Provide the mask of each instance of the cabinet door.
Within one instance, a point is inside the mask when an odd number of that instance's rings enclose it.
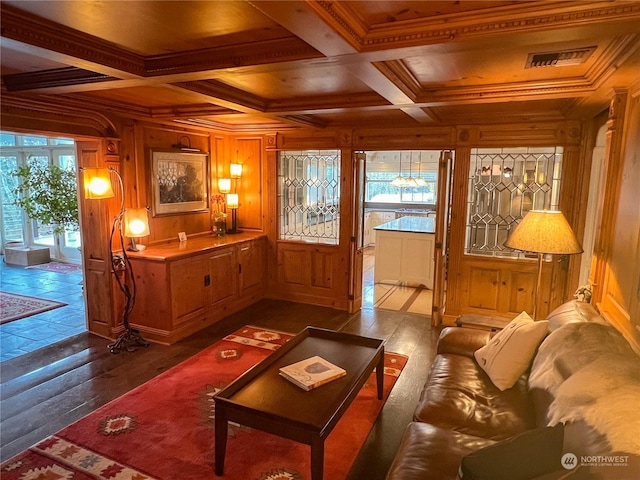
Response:
[[[240,271],[240,292],[244,293],[247,289],[261,285],[264,277],[264,265],[263,242],[249,242],[241,244],[238,248]]]
[[[170,267],[172,302],[173,324],[179,324],[203,313],[206,301],[205,278],[205,274],[203,266],[203,261],[201,257],[196,257],[173,262]]]
[[[217,251],[213,254],[209,256],[208,267],[208,274],[210,279],[209,292],[209,303],[214,304],[233,297],[237,291],[237,273],[238,269],[236,257],[236,249],[233,247]]]

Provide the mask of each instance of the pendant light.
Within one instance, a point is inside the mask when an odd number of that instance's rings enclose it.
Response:
[[[405,181],[407,182],[407,186],[412,187],[417,187],[418,185],[416,180],[412,175],[412,165],[411,167],[412,162],[413,152],[411,152],[410,155],[410,167],[409,178]]]
[[[407,181],[402,175],[402,156],[400,156],[399,173],[399,174],[391,183],[391,185],[398,187],[404,187],[408,186]]]
[[[421,175],[421,158],[422,154],[420,152],[419,165],[419,171],[418,176],[416,179],[417,186],[421,186],[420,187],[428,185],[427,184],[427,183]]]

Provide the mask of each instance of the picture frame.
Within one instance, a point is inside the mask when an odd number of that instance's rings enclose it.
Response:
[[[158,216],[190,213],[209,212],[209,186],[208,153],[182,152],[163,150],[151,150],[152,184],[152,213],[154,217]]]

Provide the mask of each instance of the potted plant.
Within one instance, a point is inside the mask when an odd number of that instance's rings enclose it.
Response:
[[[62,234],[67,230],[78,230],[78,206],[76,173],[70,170],[66,170],[52,164],[46,164],[30,158],[25,166],[20,166],[14,174],[20,181],[14,192],[16,197],[15,204],[23,209],[29,218],[37,220],[44,225],[52,225],[54,234]],[[59,241],[56,237],[56,251],[58,258],[60,255],[60,246]]]

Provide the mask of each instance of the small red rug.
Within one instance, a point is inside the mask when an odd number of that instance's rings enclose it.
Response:
[[[236,424],[229,424],[224,476],[216,477],[214,473],[214,394],[291,338],[290,334],[246,326],[173,368],[101,408],[1,465],[0,476],[3,480],[46,479],[187,480],[215,479],[230,480],[310,480],[310,450],[308,446]],[[406,356],[385,352],[384,400],[377,400],[375,373],[371,377],[325,442],[325,466],[324,478],[332,480],[344,479],[380,412],[407,360]]]
[[[48,271],[65,274],[82,273],[82,267],[79,265],[67,263],[51,262],[47,263],[41,264],[25,267],[29,269],[34,269]]]
[[[0,324],[6,323],[47,311],[67,305],[66,303],[28,296],[4,292],[0,292]]]

